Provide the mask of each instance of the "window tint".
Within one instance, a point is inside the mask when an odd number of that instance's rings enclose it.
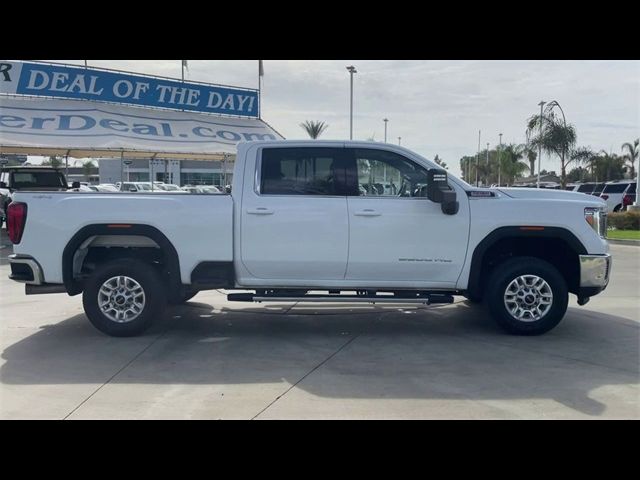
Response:
[[[582,184],[584,185],[580,185],[577,191],[580,192],[591,192],[594,190],[595,184]]]
[[[427,170],[402,156],[392,152],[370,149],[353,149],[356,165],[359,196],[406,197],[426,197]]]
[[[44,172],[13,172],[13,188],[22,189],[38,187],[65,188],[67,187],[60,173],[52,171],[53,172],[42,171]]]
[[[265,194],[294,195],[339,195],[341,190],[340,186],[344,184],[344,170],[339,167],[340,149],[328,148],[266,148],[262,154],[260,193]]]
[[[636,192],[636,188],[637,184],[636,183],[632,183],[631,185],[630,183],[628,190],[625,192],[628,194],[635,194]]]
[[[596,184],[595,188],[593,193],[600,193],[604,189],[605,185],[604,183],[599,183],[601,184]]]
[[[603,191],[603,193],[623,193],[627,188],[629,184],[625,183],[620,183],[618,184],[612,184],[606,185]]]

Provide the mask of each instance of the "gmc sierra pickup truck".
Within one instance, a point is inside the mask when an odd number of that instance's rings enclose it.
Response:
[[[118,337],[139,334],[164,312],[167,304],[185,302],[203,289],[229,289],[228,299],[236,301],[415,303],[452,303],[454,295],[463,295],[472,303],[484,301],[497,323],[509,333],[528,335],[544,333],[557,325],[566,313],[569,292],[575,294],[580,305],[606,288],[612,267],[606,236],[606,206],[602,199],[568,191],[513,188],[479,189],[451,176],[432,162],[400,146],[371,142],[313,140],[239,143],[231,194],[171,194],[68,192],[18,192],[8,209],[9,236],[14,245],[10,278],[26,284],[26,294],[65,292],[72,296],[82,293],[86,317],[101,331]]]

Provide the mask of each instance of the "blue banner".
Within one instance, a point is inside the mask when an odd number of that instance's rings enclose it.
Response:
[[[259,117],[258,90],[183,82],[179,80],[165,79],[82,67],[13,61],[0,61],[0,93],[101,101],[141,106],[248,117]]]

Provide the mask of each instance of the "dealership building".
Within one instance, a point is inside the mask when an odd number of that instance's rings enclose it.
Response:
[[[121,181],[142,182],[149,182],[151,177],[155,181],[174,184],[181,186],[194,185],[211,185],[222,186],[231,184],[235,158],[235,154],[228,154],[225,159],[218,161],[213,160],[147,159],[125,159],[122,163],[111,158],[102,158],[98,160],[99,178],[99,183],[107,183],[114,184]]]

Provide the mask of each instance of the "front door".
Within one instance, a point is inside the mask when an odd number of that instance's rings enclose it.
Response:
[[[426,199],[427,170],[408,158],[393,152],[375,149],[348,149],[350,170],[356,170],[356,175],[349,174],[347,178],[357,178],[357,193],[352,187],[352,196],[348,196],[350,243],[346,280],[361,280],[364,286],[369,281],[384,282],[391,286],[418,287],[441,286],[447,283],[454,286],[463,267],[468,240],[469,214],[466,198],[461,198],[462,190],[457,193],[461,208],[456,215],[445,215],[441,210],[441,205]]]
[[[244,188],[241,217],[241,261],[253,278],[274,280],[273,284],[293,284],[308,280],[310,285],[319,280],[344,280],[347,262],[348,236],[347,202],[344,184],[343,148],[329,148],[288,147],[284,148],[263,148],[257,159],[256,175],[245,175],[245,181],[253,184]]]

